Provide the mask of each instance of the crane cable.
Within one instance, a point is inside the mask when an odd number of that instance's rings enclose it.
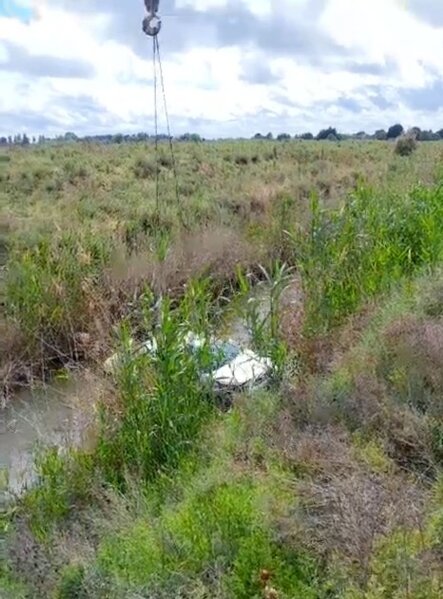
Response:
[[[153,36],[153,69],[154,77],[153,75],[154,83],[154,118],[155,140],[155,165],[156,185],[155,189],[156,197],[156,213],[159,214],[159,168],[158,145],[158,119],[157,96],[157,79],[156,56],[156,36]]]
[[[159,193],[160,189],[159,174],[159,146],[158,123],[158,103],[157,92],[158,88],[157,69],[158,64],[158,73],[160,77],[160,82],[167,128],[167,133],[175,186],[175,193],[177,205],[180,206],[179,180],[178,182],[177,162],[175,156],[171,133],[165,85],[158,38],[158,34],[161,28],[161,21],[154,10],[159,7],[157,1],[157,7],[148,7],[149,0],[145,3],[150,12],[143,22],[143,31],[149,36],[153,37],[153,70],[154,92],[154,117],[155,139],[156,188],[156,210],[158,215],[160,204]],[[157,22],[152,26],[153,20]]]

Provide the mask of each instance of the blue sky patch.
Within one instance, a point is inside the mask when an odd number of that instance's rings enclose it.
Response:
[[[33,11],[31,5],[31,0],[0,0],[0,16],[4,16],[13,17],[17,18],[23,21],[28,21],[31,19]]]

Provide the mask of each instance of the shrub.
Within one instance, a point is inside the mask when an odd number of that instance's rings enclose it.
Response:
[[[248,164],[249,162],[249,157],[245,155],[237,155],[234,160],[236,164],[240,166],[243,165],[243,166]]]
[[[408,156],[412,154],[417,148],[417,142],[415,137],[411,135],[406,135],[399,138],[396,143],[395,148],[395,153],[400,156]]]
[[[356,466],[339,475],[331,474],[313,482],[308,481],[299,485],[299,492],[304,512],[304,524],[309,545],[316,548],[320,555],[339,558],[341,565],[348,568],[352,573],[352,565],[359,564],[352,575],[359,584],[365,584],[369,576],[371,559],[378,540],[397,528],[420,524],[422,497],[414,488],[409,489],[402,478],[391,481],[391,477],[370,475]]]
[[[262,596],[263,584],[260,574],[264,569],[270,573],[272,585],[285,597],[317,598],[316,563],[305,555],[285,548],[273,539],[267,526],[261,506],[266,504],[266,491],[246,476],[238,480],[205,484],[203,488],[189,488],[187,497],[172,510],[164,512],[157,522],[140,522],[118,535],[114,535],[103,544],[99,553],[100,566],[109,574],[138,588],[142,587],[151,593],[155,589],[158,597],[162,591],[169,596],[193,596],[192,589],[198,586],[206,596],[234,597],[241,599]]]
[[[153,160],[142,157],[138,157],[133,167],[133,171],[136,177],[140,179],[146,179],[154,177],[156,173],[157,168],[155,163]]]
[[[85,572],[83,567],[81,566],[70,565],[65,567],[62,572],[60,582],[57,590],[56,599],[88,599],[89,595],[84,586],[84,582]]]
[[[53,530],[54,526],[58,524],[69,515],[72,509],[78,509],[90,499],[93,489],[93,460],[89,455],[72,451],[64,455],[60,454],[57,448],[44,451],[36,457],[36,464],[37,480],[36,485],[25,495],[24,502],[34,532],[39,538],[44,538]]]
[[[172,157],[162,153],[159,158],[159,165],[165,168],[172,168],[174,163]]]
[[[439,599],[443,592],[443,578],[441,572],[441,563],[433,551],[422,529],[405,530],[400,528],[386,538],[380,539],[370,563],[370,575],[367,588],[367,597],[382,597],[410,597],[416,599]]]

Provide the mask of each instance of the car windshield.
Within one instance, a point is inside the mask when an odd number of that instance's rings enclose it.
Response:
[[[235,359],[240,353],[240,348],[232,343],[221,341],[216,341],[209,346],[209,352],[207,353],[200,354],[203,359],[202,368],[203,372],[208,373],[214,370],[221,368]],[[194,354],[198,354],[202,349],[193,345],[192,350]]]
[[[211,353],[213,357],[213,367],[216,369],[220,368],[232,361],[238,356],[240,352],[240,348],[233,344],[228,342],[217,342],[211,345]]]

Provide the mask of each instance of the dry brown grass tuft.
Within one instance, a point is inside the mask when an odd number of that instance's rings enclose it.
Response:
[[[304,541],[310,549],[323,557],[330,559],[337,555],[344,564],[354,571],[355,577],[360,584],[366,584],[370,563],[377,542],[383,537],[400,528],[413,529],[421,528],[424,515],[425,495],[421,489],[411,481],[406,481],[400,476],[391,476],[369,473],[355,465],[354,469],[345,474],[332,471],[325,478],[302,482],[297,489],[301,502],[302,529],[304,533]]]
[[[368,464],[357,459],[349,433],[341,427],[309,427],[302,431],[293,430],[288,434],[289,421],[286,415],[279,436],[286,461],[298,475],[298,480],[295,484],[295,492],[299,501],[293,512],[281,525],[282,534],[288,542],[301,545],[329,562],[338,558],[342,566],[354,573],[356,582],[364,585],[367,581],[371,559],[377,542],[383,537],[399,528],[414,529],[420,528],[425,514],[426,493],[414,480],[405,476],[399,471],[391,471],[387,474],[373,471]]]
[[[249,209],[252,215],[263,218],[268,218],[272,210],[272,206],[278,195],[278,186],[270,184],[262,184],[258,185],[254,185],[248,193],[247,200],[249,204]]]
[[[335,404],[336,418],[344,422],[352,431],[362,431],[366,434],[381,439],[388,455],[392,459],[405,470],[412,470],[421,473],[423,477],[432,477],[434,473],[435,462],[433,457],[429,432],[426,422],[417,414],[406,406],[400,405],[388,395],[385,383],[372,375],[360,375],[355,376],[348,392],[344,392],[342,396]]]
[[[384,338],[391,369],[396,369],[404,373],[410,383],[414,379],[417,384],[432,393],[443,394],[443,321],[435,319],[423,320],[410,316],[395,321],[388,326],[384,332]],[[428,406],[421,406],[425,409],[430,408],[436,409],[441,402],[437,401],[438,405]]]
[[[25,339],[18,329],[12,323],[0,319],[0,409],[5,406],[12,393],[14,388],[17,383],[27,383],[32,379],[33,369],[29,364]]]
[[[78,510],[74,519],[66,521],[63,529],[56,532],[51,538],[50,543],[41,541],[36,538],[25,518],[21,517],[17,519],[14,534],[9,540],[8,547],[8,554],[9,562],[14,571],[14,575],[29,586],[32,591],[32,598],[60,597],[56,589],[64,566],[76,564],[85,566],[93,562],[95,558],[95,553],[99,540],[97,527],[92,513]]]
[[[195,277],[209,275],[216,281],[225,282],[231,281],[235,275],[237,266],[249,267],[258,260],[257,250],[234,231],[227,228],[218,227],[205,229],[197,233],[183,235],[170,247],[164,260],[159,260],[151,253],[142,253],[117,259],[107,273],[107,281],[113,296],[117,299],[122,297],[134,299],[146,284],[156,293],[168,293],[173,296],[181,293],[186,282]]]
[[[357,373],[344,384],[339,385],[335,388],[328,388],[320,381],[313,379],[300,384],[296,387],[287,387],[284,391],[291,422],[289,426],[296,430],[304,430],[312,426],[323,427],[333,425],[343,426],[351,432],[359,432],[370,438],[376,438],[380,440],[388,457],[405,471],[419,473],[425,479],[433,479],[436,471],[436,459],[433,451],[432,436],[427,420],[414,411],[392,399],[389,395],[385,382],[374,375]]]
[[[295,276],[292,281],[289,287],[285,289],[281,299],[280,310],[280,329],[282,337],[290,349],[300,352],[304,350],[305,341],[303,333],[304,313],[304,307],[302,286],[299,277]]]
[[[349,435],[343,427],[335,426],[309,426],[302,430],[297,430],[291,421],[289,414],[282,412],[277,427],[278,433],[276,437],[281,451],[287,465],[300,474],[319,478],[323,478],[331,473],[342,474],[352,471],[354,464]]]
[[[33,589],[36,597],[43,597],[48,596],[48,589],[54,586],[58,571],[62,564],[56,552],[52,551],[50,547],[36,540],[25,519],[17,519],[15,526],[15,531],[14,536],[9,542],[8,560],[13,568],[14,574]]]

